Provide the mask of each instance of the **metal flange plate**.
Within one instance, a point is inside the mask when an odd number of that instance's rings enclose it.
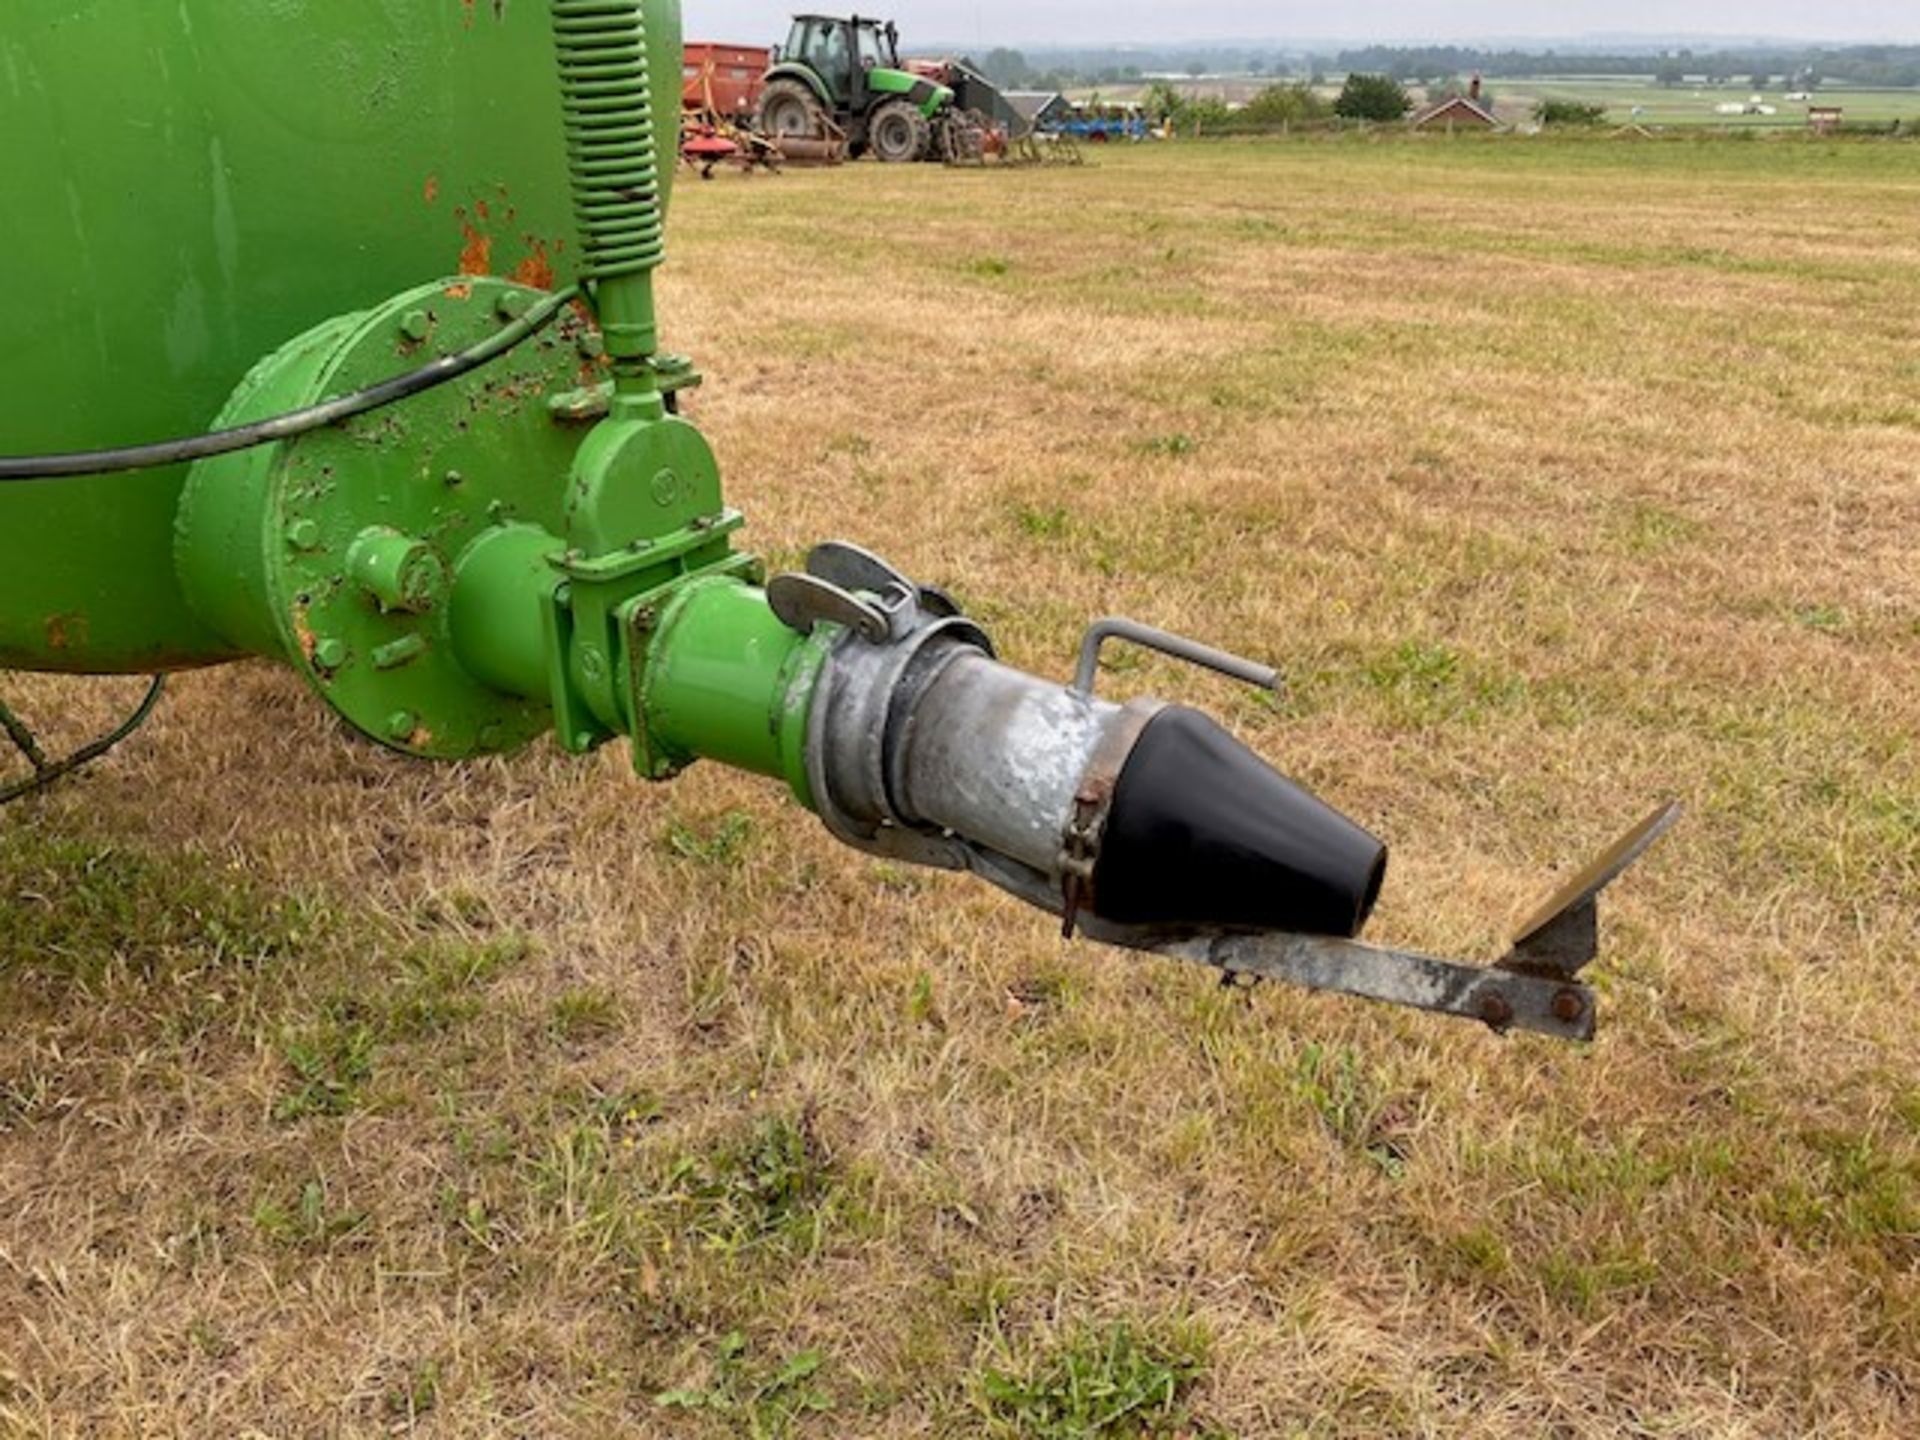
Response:
[[[519,747],[551,723],[545,706],[485,686],[461,667],[453,651],[448,615],[451,580],[463,548],[485,527],[518,520],[561,531],[563,496],[580,432],[553,419],[548,398],[598,380],[602,367],[583,318],[573,311],[501,359],[463,378],[379,411],[274,447],[263,517],[267,593],[289,659],[345,719],[386,746],[420,757],[455,758]],[[491,337],[540,294],[493,278],[460,278],[413,290],[357,318],[296,396],[268,383],[275,407],[292,408],[371,384]]]

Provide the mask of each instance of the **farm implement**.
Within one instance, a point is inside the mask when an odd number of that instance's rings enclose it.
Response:
[[[352,8],[101,0],[87,7],[28,7],[1,31],[0,132],[46,137],[14,154],[14,193],[64,199],[0,210],[0,241],[18,283],[0,375],[7,398],[0,499],[0,666],[75,673],[163,673],[260,655],[280,661],[358,734],[411,758],[449,762],[518,750],[546,733],[576,756],[619,742],[642,777],[662,781],[703,760],[782,783],[839,841],[890,860],[970,872],[1054,917],[1066,933],[1125,948],[1578,1040],[1593,1034],[1596,897],[1672,820],[1662,810],[1563,888],[1495,966],[1472,966],[1358,943],[1386,876],[1386,848],[1191,707],[1097,692],[1103,645],[1136,644],[1261,687],[1279,683],[1267,667],[1127,620],[1092,624],[1069,683],[1016,670],[954,598],[847,541],[818,544],[797,571],[772,575],[735,543],[744,520],[724,499],[716,455],[677,402],[698,375],[662,347],[655,301],[680,101],[679,7],[670,0],[565,0],[472,10],[419,0]],[[915,150],[929,115],[913,80],[864,112],[868,144]],[[17,719],[7,731],[57,770]]]

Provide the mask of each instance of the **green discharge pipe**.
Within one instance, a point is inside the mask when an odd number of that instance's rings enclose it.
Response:
[[[596,718],[634,740],[643,771],[665,774],[704,758],[784,781],[803,804],[811,804],[805,761],[806,730],[813,689],[829,652],[828,635],[802,636],[775,617],[761,588],[729,575],[711,574],[670,585],[659,600],[636,599],[621,606],[614,625],[614,668],[625,683],[611,687],[612,701]],[[556,684],[575,685],[585,643],[577,639],[559,660],[551,617],[564,610],[570,589],[559,565],[565,542],[535,525],[505,525],[485,533],[468,548],[456,568],[449,615],[455,653],[468,674],[503,692],[545,702]]]
[[[658,618],[638,690],[639,714],[631,718],[669,758],[705,758],[785,781],[799,802],[813,808],[806,770],[807,726],[814,688],[828,656],[829,642],[823,630],[804,638],[772,613],[763,590],[731,578],[695,580],[677,588]]]
[[[564,549],[564,543],[537,525],[517,524],[496,527],[475,540],[458,562],[450,602],[449,625],[456,658],[468,675],[497,690],[531,699],[544,699],[549,685],[549,639],[544,617],[560,579],[552,562]]]

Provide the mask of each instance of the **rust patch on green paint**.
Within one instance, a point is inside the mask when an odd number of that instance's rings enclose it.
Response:
[[[291,612],[292,625],[297,645],[306,665],[312,668],[316,643],[316,637],[308,621],[307,606],[297,604]]]
[[[554,284],[555,272],[546,242],[536,239],[531,241],[532,250],[513,271],[511,278],[517,283],[544,290],[551,290]]]
[[[45,633],[48,650],[61,652],[73,647],[84,648],[88,638],[89,626],[86,614],[79,612],[67,612],[49,616],[45,623]]]
[[[458,273],[470,276],[485,276],[490,274],[492,266],[491,256],[493,241],[492,236],[480,230],[462,214],[461,222],[464,244],[459,258]]]
[[[424,202],[429,205],[435,204],[439,196],[440,187],[437,175],[430,174],[425,181],[423,189]]]

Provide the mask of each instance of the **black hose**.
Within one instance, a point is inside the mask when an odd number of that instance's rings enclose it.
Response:
[[[572,286],[543,300],[510,325],[481,343],[370,387],[304,409],[197,436],[129,447],[38,456],[0,457],[0,482],[71,478],[167,466],[230,453],[301,435],[417,395],[463,376],[499,358],[541,331],[580,295],[579,286]]]
[[[48,760],[28,729],[0,701],[0,718],[10,736],[34,766],[34,775],[0,787],[0,807],[43,791],[65,776],[103,757],[140,728],[152,714],[164,691],[167,677],[163,674],[152,677],[149,687],[135,711],[111,731],[58,762]]]

